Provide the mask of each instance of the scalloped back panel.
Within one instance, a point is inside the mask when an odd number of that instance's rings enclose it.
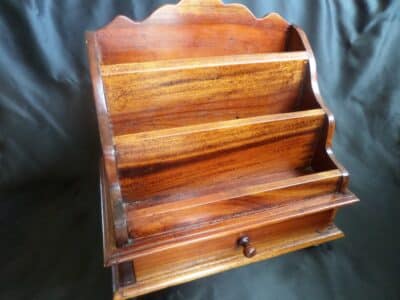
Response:
[[[177,5],[167,5],[162,7],[141,23],[135,22],[123,16],[118,16],[110,24],[96,32],[96,36],[103,64],[111,64],[185,58],[226,55],[281,52],[286,50],[286,40],[287,32],[290,26],[283,18],[276,14],[272,14],[260,19],[256,18],[246,7],[239,4],[224,4],[218,0],[197,1],[183,0]]]

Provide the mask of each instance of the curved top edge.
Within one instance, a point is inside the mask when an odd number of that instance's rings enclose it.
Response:
[[[141,24],[147,24],[162,18],[162,16],[172,12],[177,13],[178,9],[187,8],[198,8],[198,13],[201,12],[202,7],[206,8],[211,6],[229,9],[234,10],[234,14],[246,16],[257,22],[264,22],[267,20],[275,19],[289,26],[290,24],[280,14],[273,12],[266,15],[260,18],[256,17],[248,7],[239,3],[234,3],[226,4],[219,0],[182,0],[176,4],[166,4],[161,6],[154,11],[142,21],[136,21],[124,15],[117,15],[112,21],[95,31],[100,31],[118,28],[123,28],[140,25]],[[203,14],[207,15],[206,10]]]
[[[342,183],[342,189],[343,191],[347,188],[348,184],[348,179],[349,173],[345,167],[338,161],[333,153],[332,146],[333,139],[335,128],[335,119],[333,114],[330,110],[326,105],[319,88],[317,69],[317,65],[314,53],[311,46],[306,34],[303,29],[297,26],[292,27],[297,31],[309,56],[309,62],[311,86],[311,90],[320,106],[324,110],[327,115],[328,120],[327,137],[325,145],[325,150],[329,157],[337,167],[341,171],[343,176],[345,177]]]

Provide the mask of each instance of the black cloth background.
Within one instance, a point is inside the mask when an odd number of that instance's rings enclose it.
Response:
[[[141,21],[161,4],[175,1],[83,1],[79,0],[57,1],[2,1],[0,5],[0,182],[1,190],[0,213],[0,299],[112,299],[110,271],[103,268],[97,164],[99,156],[98,134],[84,43],[84,31],[101,27],[119,13]],[[318,247],[304,250],[147,295],[143,299],[400,299],[400,214],[400,1],[278,0],[252,1],[241,1],[258,16],[274,11],[303,28],[308,35],[317,59],[320,87],[326,102],[336,117],[337,127],[334,143],[335,153],[351,174],[351,188],[361,199],[361,203],[340,211],[336,223],[347,233],[347,238]]]

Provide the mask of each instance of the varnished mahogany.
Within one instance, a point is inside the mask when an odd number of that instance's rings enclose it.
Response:
[[[245,6],[234,4],[224,5],[220,0],[184,0],[175,5],[162,6],[141,24],[119,15],[108,26],[87,34],[89,59],[103,154],[101,165],[101,190],[105,265],[112,266],[115,299],[125,299],[282,254],[342,237],[343,233],[332,224],[338,208],[359,201],[347,188],[349,174],[334,158],[331,148],[334,126],[333,116],[324,105],[317,84],[315,60],[304,32],[273,13],[257,20]]]

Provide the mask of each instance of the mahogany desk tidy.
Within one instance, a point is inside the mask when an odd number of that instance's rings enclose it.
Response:
[[[88,52],[103,154],[101,165],[101,193],[105,265],[112,267],[115,299],[126,299],[303,248],[340,238],[344,235],[333,223],[338,208],[359,201],[348,189],[348,173],[333,157],[331,146],[334,124],[333,116],[325,106],[318,90],[315,59],[304,32],[273,13],[261,19],[256,19],[246,7],[236,4],[224,4],[218,0],[184,0],[176,5],[163,6],[140,24],[120,15],[104,28],[87,33]]]

